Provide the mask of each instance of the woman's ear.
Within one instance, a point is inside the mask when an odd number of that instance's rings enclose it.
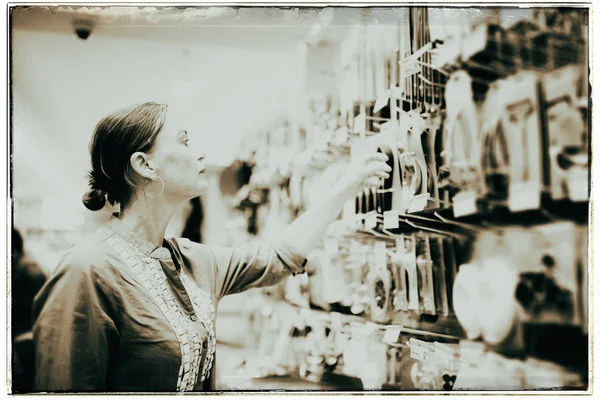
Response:
[[[152,166],[147,154],[142,152],[135,152],[130,158],[130,162],[132,167],[137,174],[146,179],[152,180],[157,176]]]

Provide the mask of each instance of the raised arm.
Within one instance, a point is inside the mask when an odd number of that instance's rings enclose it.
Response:
[[[181,243],[182,253],[196,265],[202,265],[201,259],[212,258],[215,266],[215,288],[217,298],[246,290],[250,288],[274,285],[289,275],[304,272],[307,255],[318,243],[330,223],[336,219],[346,201],[356,196],[363,184],[378,185],[381,178],[386,178],[390,169],[386,164],[387,156],[374,152],[366,153],[351,163],[331,190],[318,205],[312,207],[285,228],[278,239],[260,244],[255,243],[231,248],[202,246],[188,241]]]
[[[345,203],[357,195],[362,185],[366,183],[375,186],[379,184],[381,178],[387,178],[391,168],[386,164],[387,156],[381,153],[371,152],[361,155],[358,159],[351,163],[331,190],[323,199],[321,203],[309,209],[283,230],[282,237],[286,242],[293,243],[296,249],[302,254],[308,254],[319,242],[327,228],[339,215]]]

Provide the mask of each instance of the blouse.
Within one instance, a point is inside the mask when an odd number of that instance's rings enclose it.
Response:
[[[274,285],[288,275],[304,272],[306,260],[291,244],[280,240],[269,244],[250,244],[232,248],[202,245],[185,239],[168,239],[159,247],[136,236],[119,219],[98,230],[93,237],[71,247],[34,301],[34,341],[36,349],[34,391],[168,392],[209,390],[214,387],[215,315],[219,300],[224,296],[253,288]]]

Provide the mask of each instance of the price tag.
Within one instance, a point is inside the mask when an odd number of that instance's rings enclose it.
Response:
[[[589,195],[588,186],[588,177],[587,175],[588,174],[576,177],[570,177],[567,181],[567,186],[570,200],[574,202],[586,202],[589,200],[588,193]]]
[[[388,89],[377,99],[374,108],[373,112],[375,113],[379,111],[385,107],[388,103],[391,91]]]
[[[426,127],[425,122],[422,116],[418,113],[413,113],[411,114],[412,124],[413,130],[417,130],[417,133],[421,134],[424,130]]]
[[[478,211],[476,202],[477,196],[474,191],[464,191],[456,194],[453,199],[453,212],[455,217],[465,216],[474,214]]]
[[[420,129],[423,123],[422,117],[418,114],[412,113],[406,113],[400,116],[399,123],[399,129],[404,132],[415,131]]]
[[[416,59],[411,57],[404,61],[401,61],[401,71],[402,79],[405,79],[411,76],[420,72],[421,70],[420,65]]]
[[[452,349],[445,345],[437,342],[434,343],[435,348],[435,352],[434,356],[437,363],[446,368],[452,368],[454,359],[454,353]]]
[[[399,130],[406,133],[407,132],[413,128],[412,119],[411,120],[409,116],[404,116],[400,118],[399,123]]]
[[[366,217],[365,214],[358,214],[356,215],[355,224],[355,229],[362,229],[364,228],[365,218]]]
[[[392,211],[388,211],[384,212],[383,217],[384,217],[383,224],[384,229],[395,229],[399,228],[399,213],[396,211],[390,210]]]
[[[404,94],[404,89],[400,87],[393,87],[390,91],[390,97],[394,99],[402,99]]]
[[[541,200],[540,195],[540,189],[539,184],[532,182],[518,182],[510,185],[509,189],[508,206],[511,211],[515,212],[529,210],[539,209]]]
[[[408,211],[410,213],[423,211],[425,208],[427,204],[427,202],[429,198],[429,193],[424,193],[426,194],[421,194],[413,197],[410,203],[410,205]]]
[[[369,212],[365,217],[365,228],[368,229],[372,229],[376,227],[377,225],[377,216],[376,212]]]
[[[401,128],[400,124],[399,122],[396,138],[397,143],[397,147],[403,151],[407,149],[408,135],[408,131]]]
[[[425,52],[431,49],[431,43],[429,43],[423,46],[413,54],[412,53],[411,58],[417,59],[421,57]]]
[[[414,344],[410,346],[411,350],[411,358],[423,361],[425,360],[427,353],[427,348],[421,346],[416,344]]]
[[[388,326],[386,330],[383,340],[386,343],[396,343],[400,335],[402,330],[402,326]]]

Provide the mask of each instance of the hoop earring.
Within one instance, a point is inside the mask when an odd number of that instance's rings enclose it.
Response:
[[[150,181],[149,179],[146,179],[146,182],[144,186],[144,194],[150,199],[155,199],[159,198],[162,194],[164,189],[164,182],[161,178],[157,176],[157,177],[160,181],[161,185],[161,190],[158,196],[153,197],[148,194],[146,189],[147,185]]]

